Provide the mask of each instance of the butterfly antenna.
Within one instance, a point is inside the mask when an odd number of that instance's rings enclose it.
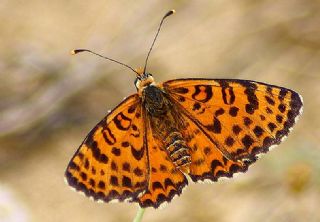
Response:
[[[92,54],[96,55],[100,57],[111,61],[117,63],[126,67],[130,69],[138,75],[139,75],[139,73],[131,67],[123,63],[107,57],[99,54],[90,50],[86,49],[74,49],[76,50],[72,50],[71,53],[73,55],[83,52],[88,52]]]
[[[164,16],[161,21],[156,34],[154,39],[153,40],[152,44],[150,48],[145,61],[145,65],[143,71],[143,73],[145,73],[147,65],[148,59],[153,47],[156,40],[160,31],[162,25],[165,19],[166,18],[171,15],[175,13],[175,12],[174,8],[173,10],[168,11]]]

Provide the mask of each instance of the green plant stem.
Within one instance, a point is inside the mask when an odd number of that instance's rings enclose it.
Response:
[[[141,208],[139,205],[139,208],[135,217],[133,221],[134,222],[141,222],[145,209],[146,208]]]

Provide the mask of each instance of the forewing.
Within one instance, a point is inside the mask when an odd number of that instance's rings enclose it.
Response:
[[[220,152],[222,157],[233,163],[238,163],[238,167],[232,166],[233,170],[228,170],[232,173],[245,170],[247,165],[255,161],[258,154],[267,152],[273,146],[278,144],[286,137],[299,116],[302,112],[302,97],[294,91],[284,88],[257,82],[244,80],[232,80],[222,79],[218,80],[202,79],[182,79],[164,82],[162,86],[182,113],[194,124],[194,130],[200,131],[201,135],[194,138],[193,140],[198,140],[188,145],[203,147],[201,153],[193,152],[194,157],[190,157],[195,160],[201,156],[207,164],[214,165],[214,155],[207,155],[205,151],[205,144],[212,150]],[[196,181],[201,179],[193,162],[191,168],[193,170],[190,175],[197,175],[192,178]],[[209,142],[199,143],[199,138],[205,138]],[[222,164],[224,168],[226,166],[220,158],[218,165]],[[212,177],[215,180],[217,176]]]
[[[127,200],[131,200],[147,189],[147,156],[146,149],[144,145],[144,125],[140,99],[138,95],[134,94],[126,99],[101,121],[95,127],[88,135],[71,160],[68,166],[65,174],[68,184],[77,190],[83,192],[86,196],[91,197],[96,200],[107,202],[114,200],[122,201]]]

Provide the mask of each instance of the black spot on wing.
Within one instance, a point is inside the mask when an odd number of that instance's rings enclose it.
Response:
[[[138,167],[136,167],[133,171],[135,175],[141,177],[139,176],[143,176],[143,173],[142,169],[141,169]]]
[[[130,164],[128,162],[124,162],[122,165],[122,169],[125,171],[130,172]]]
[[[135,159],[137,160],[141,160],[142,156],[143,158],[145,148],[144,147],[143,145],[139,150],[133,147],[133,145],[131,145],[131,152]]]
[[[239,109],[238,107],[232,106],[234,107],[230,107],[229,112],[229,113],[232,117],[236,117],[238,113]]]
[[[105,189],[105,183],[103,181],[99,181],[98,186],[100,189]]]
[[[99,146],[98,148],[98,143],[95,141],[90,137],[89,136],[85,142],[86,146],[90,149],[91,149],[93,157],[99,162],[101,162],[107,164],[109,159],[106,155],[101,153]]]
[[[123,176],[122,179],[122,186],[130,188],[132,187],[132,183],[130,178],[126,176]]]
[[[215,117],[214,116],[214,120],[213,124],[205,126],[208,130],[216,134],[220,134],[222,129],[221,122]]]
[[[274,104],[275,106],[275,101],[270,97],[269,96],[265,96],[265,98],[267,102],[268,103],[273,106]]]
[[[103,131],[102,130],[103,137],[105,141],[108,145],[112,145],[116,143],[116,139],[111,131],[108,127],[105,127]]]
[[[218,80],[219,83],[221,87],[222,98],[224,102],[224,103],[229,105],[234,103],[235,99],[235,95],[232,87],[230,87],[228,81],[222,80]],[[229,95],[229,99],[228,97],[227,95]]]
[[[247,99],[249,103],[245,105],[246,112],[250,114],[253,114],[255,110],[256,110],[259,108],[259,104],[258,99],[255,93],[257,89],[257,87],[255,83],[248,81],[237,81],[237,83],[241,84],[245,89],[244,93],[246,94],[247,98]]]
[[[283,101],[288,92],[288,90],[284,88],[281,88],[278,98],[279,100]]]
[[[113,161],[111,163],[111,169],[114,171],[118,171],[118,167],[116,163]]]
[[[120,156],[121,154],[121,150],[119,148],[115,147],[113,147],[111,151],[115,156]]]
[[[233,145],[235,141],[232,137],[228,136],[230,137],[227,137],[225,140],[225,144],[230,147],[233,146]]]
[[[118,129],[121,130],[125,131],[129,129],[131,125],[131,119],[126,116],[121,112],[113,119],[113,121]],[[125,121],[129,122],[128,126],[127,127],[123,126],[121,122],[123,121]],[[121,120],[121,121],[119,120],[120,118]]]
[[[171,179],[170,178],[166,178],[165,181],[165,189],[166,189],[170,186],[175,187],[175,186]]]
[[[213,160],[211,163],[211,171],[214,172],[216,168],[220,166],[221,167],[223,167],[222,163],[218,160]]]
[[[113,186],[119,186],[118,178],[117,177],[112,175],[110,178],[110,184]]]
[[[215,116],[217,117],[225,113],[225,110],[222,108],[219,109],[215,111]]]
[[[136,110],[137,104],[133,104],[135,105],[130,106],[128,110],[128,113],[132,113]]]
[[[201,106],[199,102],[195,102],[193,106],[193,110],[192,108],[193,111],[198,110],[202,107]]]
[[[208,85],[196,85],[195,87],[195,91],[192,95],[192,98],[196,100],[201,102],[205,102],[209,101],[212,97],[213,96],[212,87]],[[205,98],[203,99],[197,99],[197,96],[201,93],[205,93]]]
[[[247,135],[246,135],[241,139],[243,140],[241,140],[244,145],[247,149],[254,143],[254,141],[251,136]]]
[[[152,190],[154,190],[159,189],[164,190],[164,189],[161,183],[157,181],[155,182],[153,182],[152,185]]]
[[[259,126],[256,126],[253,130],[254,134],[259,138],[263,133],[263,129]]]
[[[239,135],[239,134],[242,130],[242,129],[239,125],[235,125],[232,127],[232,131],[233,131],[235,135]]]

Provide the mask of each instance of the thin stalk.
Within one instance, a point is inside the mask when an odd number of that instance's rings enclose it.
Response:
[[[142,219],[144,214],[145,208],[141,208],[139,205],[139,208],[135,217],[133,221],[134,222],[141,222]]]

